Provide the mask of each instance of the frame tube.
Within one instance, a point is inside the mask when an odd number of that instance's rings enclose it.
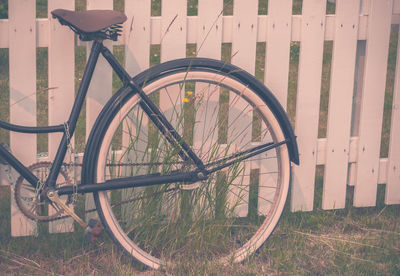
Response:
[[[101,51],[102,55],[107,61],[110,65],[114,71],[126,87],[130,84],[131,77],[125,69],[116,59],[109,49],[103,45],[102,46]]]
[[[85,99],[89,85],[93,75],[94,70],[96,66],[100,51],[101,51],[102,43],[101,41],[93,41],[93,43],[88,61],[86,65],[82,80],[79,87],[78,92],[67,123],[66,123],[69,129],[69,135],[72,137],[76,127],[77,121]],[[67,150],[68,143],[69,143],[66,131],[62,138],[51,168],[48,176],[47,183],[46,183],[48,187],[55,187],[56,181]]]
[[[58,195],[63,195],[76,193],[88,193],[126,188],[140,187],[156,185],[174,183],[180,182],[191,183],[207,179],[207,176],[203,176],[200,178],[197,171],[192,172],[182,173],[176,173],[168,175],[154,174],[123,178],[108,180],[102,183],[87,184],[81,185],[76,186],[78,187],[71,186],[67,186],[61,187],[57,189]]]
[[[25,133],[47,133],[60,132],[64,132],[64,125],[47,126],[37,127],[23,126],[12,124],[2,121],[0,121],[0,128],[6,129],[11,131]]]

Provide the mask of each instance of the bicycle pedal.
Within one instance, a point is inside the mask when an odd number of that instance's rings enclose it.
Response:
[[[88,242],[95,243],[100,235],[102,229],[100,221],[99,221],[95,219],[90,219],[85,229],[85,240]]]

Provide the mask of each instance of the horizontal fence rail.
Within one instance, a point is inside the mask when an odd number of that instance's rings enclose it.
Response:
[[[224,15],[224,0],[198,0],[197,16],[188,16],[187,0],[161,0],[161,16],[152,16],[151,0],[125,0],[124,9],[128,17],[123,34],[117,42],[106,41],[106,47],[122,46],[124,64],[130,74],[134,75],[150,67],[151,47],[159,44],[160,62],[187,56],[189,47],[200,57],[224,59],[224,47],[229,46],[229,61],[254,75],[261,59],[263,73],[261,78],[292,116],[299,145],[301,165],[292,167],[291,211],[311,211],[315,204],[315,178],[318,166],[323,165],[322,209],[344,209],[349,187],[354,187],[353,206],[376,206],[378,184],[385,184],[385,204],[400,204],[400,81],[399,65],[395,70],[389,145],[387,157],[381,159],[380,150],[391,29],[400,24],[400,0],[336,0],[335,14],[326,14],[327,2],[318,0],[302,0],[301,14],[292,14],[293,0],[268,0],[268,15],[259,15],[259,0],[233,0],[232,15]],[[37,47],[47,47],[48,71],[48,125],[63,124],[70,111],[75,94],[76,46],[86,46],[88,52],[91,44],[79,41],[70,30],[51,17],[37,19],[35,0],[13,0],[8,3],[8,19],[0,19],[0,48],[8,48],[9,68],[9,91],[1,91],[2,96],[9,93],[9,121],[14,124],[37,125]],[[100,59],[93,77],[86,104],[86,135],[88,136],[97,116],[113,92],[113,77],[111,69],[104,60]],[[48,154],[37,158],[37,136],[31,134],[11,133],[9,141],[12,152],[26,164],[53,159],[61,134],[50,134],[48,140]],[[319,135],[321,96],[321,89],[325,81],[322,76],[326,42],[330,42],[332,54],[329,77],[329,103],[326,113],[326,135]],[[37,225],[20,214],[12,196],[11,216],[13,236],[29,235],[37,231]],[[293,44],[299,48],[295,96],[288,94]],[[48,0],[48,13],[56,8],[75,9],[75,0]],[[87,9],[113,9],[113,0],[87,0]],[[69,219],[50,223],[50,232],[74,231]],[[10,185],[4,166],[0,166],[0,185]],[[86,200],[86,209],[93,209],[93,199],[89,195]],[[75,179],[80,179],[79,166],[74,173]],[[82,156],[80,152],[73,161],[80,163]],[[0,115],[0,119],[5,120],[5,115]],[[397,66],[400,59],[397,54]]]

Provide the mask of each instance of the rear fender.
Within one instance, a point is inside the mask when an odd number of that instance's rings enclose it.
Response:
[[[187,70],[188,67],[202,69],[209,71],[219,71],[234,77],[239,81],[247,84],[264,100],[275,115],[283,131],[287,143],[290,159],[295,164],[299,165],[299,156],[297,143],[295,134],[285,111],[270,90],[262,83],[245,71],[233,65],[216,60],[201,58],[184,58],[163,63],[150,68],[134,77],[132,80],[136,85],[132,87],[131,86],[123,87],[116,92],[108,101],[100,113],[90,133],[84,155],[82,171],[82,183],[95,183],[96,166],[98,158],[99,149],[108,125],[119,110],[120,106],[126,102],[129,98],[138,93],[137,87],[143,87],[147,80],[162,78],[163,76],[184,70]]]

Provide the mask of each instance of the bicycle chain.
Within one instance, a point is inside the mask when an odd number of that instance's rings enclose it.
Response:
[[[69,154],[69,163],[66,165],[67,171],[71,172],[69,173],[73,172],[73,176],[75,173],[75,166],[73,166],[72,156],[74,156],[74,162],[75,160],[75,152],[72,146],[71,141],[71,136],[70,134],[68,122],[64,122],[64,130],[67,140],[67,147]],[[72,195],[72,199],[74,205],[77,199],[77,186],[75,177],[73,177],[73,181],[72,186],[73,184],[73,189],[74,193]]]

